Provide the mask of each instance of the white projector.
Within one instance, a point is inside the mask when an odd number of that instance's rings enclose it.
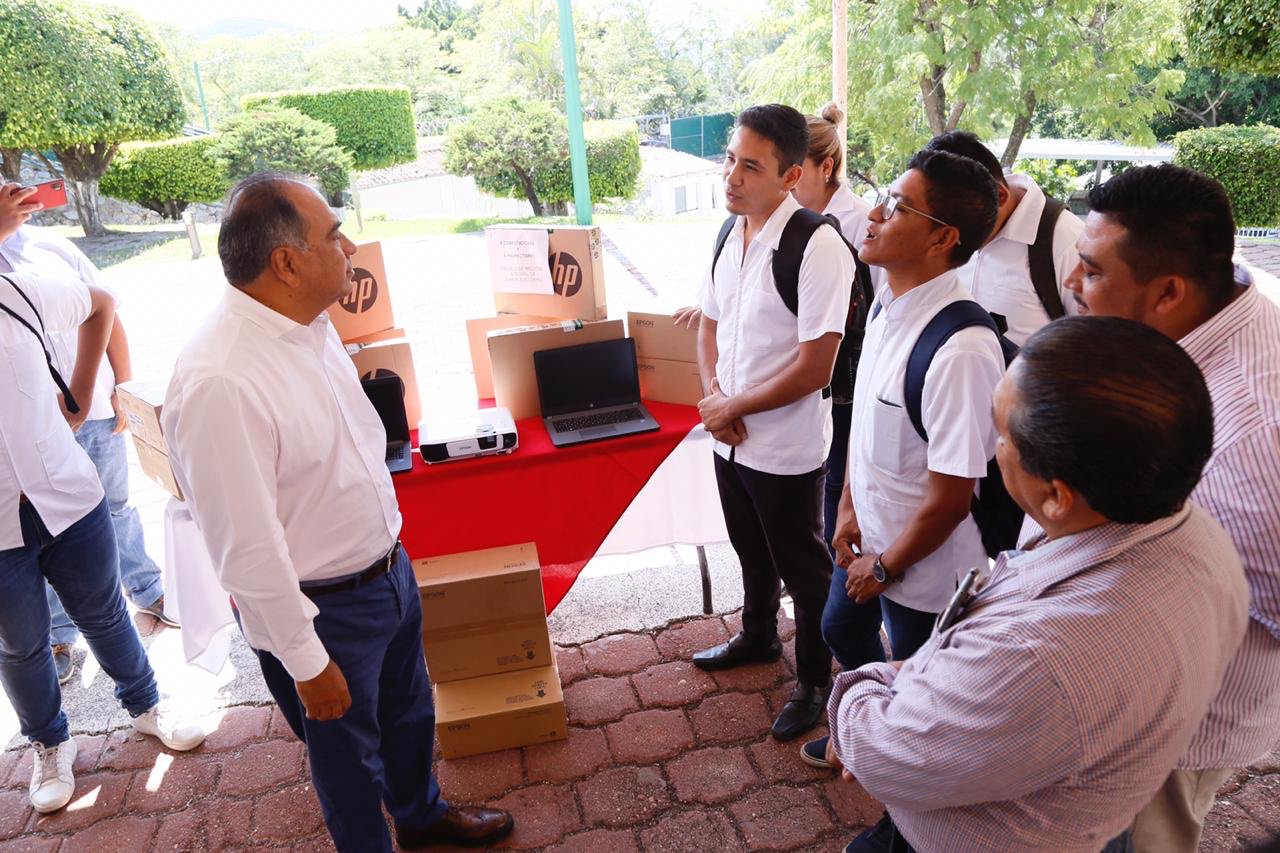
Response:
[[[429,463],[440,463],[464,458],[511,453],[518,447],[517,431],[509,409],[501,406],[421,421],[419,428],[418,439],[422,458]]]

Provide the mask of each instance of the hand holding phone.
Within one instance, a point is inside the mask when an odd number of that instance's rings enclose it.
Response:
[[[25,188],[15,183],[0,184],[0,243],[6,240],[37,211],[43,209],[44,205],[38,202],[32,202],[31,198],[35,192],[35,188]]]

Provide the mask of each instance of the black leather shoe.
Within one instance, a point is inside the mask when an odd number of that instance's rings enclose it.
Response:
[[[692,657],[692,663],[701,669],[709,671],[727,669],[750,663],[763,662],[773,662],[779,660],[782,654],[782,645],[776,637],[769,643],[762,644],[749,640],[740,632],[727,642],[696,653]]]
[[[787,741],[793,739],[810,730],[822,720],[831,688],[830,683],[820,686],[809,685],[799,682],[770,730],[773,736],[777,741]]]
[[[514,827],[514,819],[508,811],[472,806],[450,806],[442,816],[426,828],[412,831],[397,829],[397,842],[401,848],[409,850],[420,849],[437,844],[452,844],[470,847],[485,846],[510,834]]]

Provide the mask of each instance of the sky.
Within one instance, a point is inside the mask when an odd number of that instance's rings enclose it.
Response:
[[[167,0],[111,0],[111,5],[123,6],[135,10],[147,19],[189,29],[229,18],[255,18],[281,21],[304,28],[337,31],[354,31],[391,24],[395,21],[397,5],[402,4],[410,8],[417,6],[415,0],[336,0],[221,0],[201,3]],[[703,0],[701,5],[742,17],[744,8],[764,10],[766,0]],[[651,0],[653,7],[664,17],[675,17],[690,8],[689,0]]]

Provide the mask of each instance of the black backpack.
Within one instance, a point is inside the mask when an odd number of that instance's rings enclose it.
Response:
[[[908,357],[904,383],[904,404],[911,424],[922,440],[929,442],[922,420],[922,398],[926,373],[940,348],[956,333],[968,327],[981,326],[988,328],[996,335],[1000,345],[1006,368],[1018,354],[1018,347],[1005,336],[994,318],[974,300],[960,300],[944,307],[929,322],[919,336]],[[1015,548],[1025,515],[1007,492],[994,455],[988,462],[986,475],[980,479],[977,492],[971,504],[971,513],[979,529],[986,554],[993,558],[1003,551]],[[878,302],[872,315],[879,314]]]
[[[784,304],[793,315],[798,315],[798,279],[805,249],[814,232],[824,224],[831,225],[847,246],[855,261],[855,273],[845,331],[837,357],[831,384],[823,396],[833,395],[839,400],[851,399],[854,376],[866,323],[874,296],[869,267],[861,261],[855,248],[844,237],[835,216],[820,214],[803,207],[794,212],[783,229],[777,250],[772,257],[772,272],[777,290]],[[723,223],[716,240],[712,268],[713,273],[728,237],[737,220],[737,215],[731,215]]]
[[[1054,199],[1046,197],[1034,242],[1028,248],[1028,261],[1030,277],[1037,296],[1051,321],[1065,316],[1066,312],[1060,295],[1052,250],[1054,233],[1057,221],[1065,209],[1063,204]]]

